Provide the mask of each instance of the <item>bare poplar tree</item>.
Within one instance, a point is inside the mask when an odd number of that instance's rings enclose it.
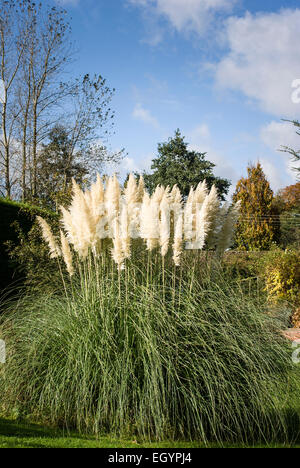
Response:
[[[10,175],[11,151],[11,143],[14,136],[15,125],[21,108],[17,105],[15,91],[15,83],[25,54],[30,26],[30,21],[28,21],[28,12],[30,8],[30,0],[0,0],[0,79],[2,80],[3,94],[3,98],[1,102],[1,133],[0,142],[1,172],[4,179],[2,186],[7,197],[10,198],[11,194],[12,181]]]
[[[68,35],[70,31],[69,26],[65,19],[66,10],[52,8],[45,13],[40,5],[35,11],[34,29],[30,37],[29,53],[27,70],[28,76],[28,87],[27,99],[31,99],[31,115],[32,137],[31,146],[32,150],[31,173],[31,194],[34,199],[37,195],[38,161],[38,145],[44,139],[53,123],[53,108],[58,105],[65,96],[66,92],[66,87],[60,83],[61,76],[71,56],[71,47]]]

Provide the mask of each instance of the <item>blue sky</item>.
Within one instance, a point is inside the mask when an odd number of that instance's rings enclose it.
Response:
[[[234,188],[238,179],[246,173],[247,163],[260,160],[274,191],[296,181],[292,171],[289,156],[277,151],[282,145],[300,148],[300,136],[296,135],[293,127],[281,119],[300,119],[300,103],[292,102],[293,80],[300,79],[300,50],[299,46],[300,12],[299,0],[58,0],[51,1],[63,4],[70,14],[74,40],[78,51],[78,60],[71,71],[76,75],[86,73],[99,73],[106,78],[109,86],[117,89],[111,106],[116,111],[115,134],[110,141],[113,150],[124,147],[128,155],[118,170],[122,176],[129,171],[149,169],[159,142],[165,141],[179,128],[192,148],[207,153],[207,158],[216,164],[215,174],[231,179]]]

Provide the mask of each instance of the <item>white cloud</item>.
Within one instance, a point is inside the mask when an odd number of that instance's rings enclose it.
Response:
[[[143,107],[139,102],[135,107],[132,114],[134,118],[152,126],[156,128],[160,127],[156,118],[152,116],[151,112]]]
[[[243,17],[231,17],[226,21],[225,35],[230,50],[217,65],[215,71],[217,84],[221,87],[240,91],[253,100],[259,103],[261,109],[277,116],[291,118],[299,115],[300,105],[292,102],[292,82],[300,77],[300,51],[299,44],[300,10],[283,9],[276,13],[261,13],[254,15],[248,13]]]
[[[130,4],[142,7],[147,11],[158,17],[162,16],[169,21],[169,22],[177,31],[181,32],[192,31],[200,34],[206,31],[207,27],[215,17],[215,13],[230,11],[237,0],[128,0]]]
[[[283,122],[273,121],[266,125],[261,128],[261,138],[263,142],[273,150],[280,150],[282,146],[285,146],[297,149],[300,147],[300,136],[296,132],[296,128],[292,124],[288,122]]]
[[[296,133],[296,129],[291,123],[287,122],[281,122],[273,121],[261,128],[260,136],[264,144],[273,150],[277,152],[277,157],[281,156],[285,166],[286,173],[294,180],[296,179],[295,173],[292,168],[296,165],[292,161],[291,156],[287,153],[279,152],[282,148],[284,146],[291,148],[298,151],[300,146],[300,136]]]

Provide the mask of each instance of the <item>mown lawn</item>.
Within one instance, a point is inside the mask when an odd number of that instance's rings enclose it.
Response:
[[[97,439],[94,437],[82,436],[75,433],[67,433],[35,424],[32,424],[5,419],[0,419],[0,448],[205,448],[206,446],[202,443],[197,441],[189,442],[171,442],[165,441],[157,443],[149,443],[118,439],[111,437],[101,437]],[[291,445],[273,444],[269,446],[265,445],[256,445],[255,447],[260,448],[275,447],[282,448],[300,448],[300,445]],[[230,448],[237,448],[242,446],[228,444],[224,444],[223,447]],[[208,447],[221,447],[213,444]]]

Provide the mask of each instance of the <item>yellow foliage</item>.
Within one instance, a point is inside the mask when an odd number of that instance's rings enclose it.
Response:
[[[290,250],[283,251],[275,250],[270,253],[265,263],[264,271],[266,286],[270,301],[276,302],[283,300],[294,302],[300,301],[300,256],[298,252]]]
[[[234,203],[241,201],[241,210],[236,231],[235,242],[239,250],[255,251],[258,250],[268,250],[277,239],[279,233],[277,228],[278,222],[277,214],[274,209],[273,200],[273,193],[260,163],[255,166],[247,167],[248,177],[239,179],[233,198]]]

